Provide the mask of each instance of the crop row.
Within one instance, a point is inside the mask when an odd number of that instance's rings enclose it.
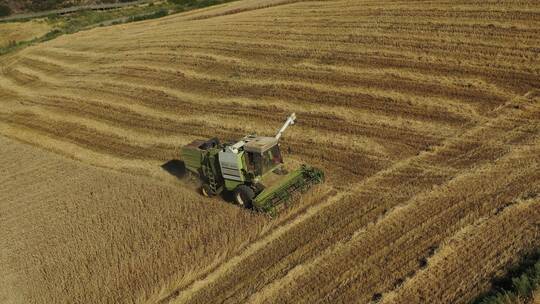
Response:
[[[516,258],[528,253],[528,248],[534,248],[540,245],[538,233],[540,203],[537,199],[529,201],[518,201],[501,212],[465,228],[443,244],[437,251],[436,255],[430,258],[425,269],[420,271],[394,291],[384,296],[382,303],[412,303],[421,301],[447,303],[468,303],[467,299],[471,299],[484,292],[490,288],[489,280],[498,274],[497,269],[503,268],[507,265],[517,263]]]
[[[221,277],[220,281],[212,283],[189,300],[196,302],[204,302],[211,298],[234,302],[244,300],[252,294],[261,290],[265,286],[285,276],[297,265],[303,265],[317,259],[318,255],[328,251],[330,247],[337,246],[366,227],[397,206],[424,192],[429,194],[435,186],[443,184],[462,171],[454,171],[443,163],[438,167],[432,156],[428,153],[397,167],[381,171],[370,177],[354,189],[352,197],[346,196],[299,225],[252,256],[232,271]],[[446,152],[447,157],[459,158],[465,151],[456,150],[456,143],[451,142],[447,152],[445,145],[432,154]],[[444,204],[437,203],[433,205],[427,205],[420,209],[429,212],[435,212]],[[350,257],[336,260],[344,261],[338,269],[342,271],[348,268]],[[329,276],[327,284],[330,285],[348,281]],[[313,281],[311,292],[319,289],[324,294],[324,286]],[[495,128],[499,131],[497,139],[504,138],[509,130]],[[435,243],[418,243],[418,247],[424,251]],[[306,276],[306,280],[324,277],[321,272],[311,276]],[[531,176],[520,176],[521,183],[511,182],[515,186],[523,183],[523,179]],[[474,201],[468,201],[469,210],[474,210]],[[419,267],[417,261],[421,256],[413,257],[415,267]],[[332,261],[324,260],[321,265],[332,265]],[[485,205],[484,212],[496,207]],[[438,235],[427,233],[426,240]],[[445,218],[435,217],[435,226],[426,226],[430,228],[437,227],[436,220]],[[292,289],[297,291],[305,287],[298,286]],[[454,208],[452,212],[461,212],[459,208]],[[519,191],[510,186],[509,191]],[[497,192],[488,191],[487,196]],[[457,217],[466,216],[468,211]],[[457,192],[455,199],[461,198]],[[375,238],[375,243],[383,241]],[[440,225],[443,229],[450,226]],[[396,253],[396,259],[402,257]],[[293,282],[300,282],[297,277]],[[290,293],[279,293],[286,296]],[[366,271],[366,276],[372,273]],[[411,255],[407,256],[410,262]],[[303,293],[304,297],[310,296]],[[503,145],[498,149],[504,149]],[[396,249],[400,247],[388,247]],[[473,194],[474,189],[470,188]],[[360,253],[356,252],[352,256]]]

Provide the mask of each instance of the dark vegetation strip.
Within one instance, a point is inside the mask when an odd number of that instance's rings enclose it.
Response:
[[[64,33],[61,30],[55,29],[40,37],[29,40],[22,41],[16,42],[18,41],[11,41],[7,46],[1,47],[0,48],[0,56],[31,45],[51,40],[58,37]]]
[[[28,20],[29,19],[49,16],[52,15],[59,15],[71,13],[88,10],[102,10],[119,8],[142,4],[150,2],[150,0],[139,0],[130,2],[122,1],[119,3],[108,3],[89,5],[66,7],[68,8],[54,9],[31,13],[20,14],[8,16],[7,15],[10,15],[11,11],[8,7],[4,5],[0,6],[0,16],[7,16],[7,17],[0,18],[0,21]],[[56,5],[61,4],[62,1],[44,1],[40,3],[36,6],[32,6],[33,9],[41,10],[42,9],[48,9],[52,8],[51,5]],[[8,8],[5,11],[10,13],[5,14],[2,8],[4,7]]]
[[[494,280],[492,290],[480,296],[471,303],[475,304],[492,304],[517,302],[520,299],[530,300],[534,291],[540,288],[540,247],[530,254],[524,257],[520,263],[509,270],[506,276]]]

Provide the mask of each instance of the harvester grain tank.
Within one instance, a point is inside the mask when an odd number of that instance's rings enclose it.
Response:
[[[181,149],[181,155],[187,170],[192,174],[198,176],[202,183],[201,191],[203,195],[210,196],[217,195],[224,191],[232,191],[235,202],[244,207],[275,214],[277,209],[299,192],[306,192],[312,185],[324,182],[324,174],[321,170],[305,164],[294,170],[289,172],[285,169],[280,149],[279,140],[286,129],[296,121],[296,115],[293,113],[274,137],[268,137],[252,135],[246,136],[237,142],[223,144],[216,138],[205,140],[195,140]]]

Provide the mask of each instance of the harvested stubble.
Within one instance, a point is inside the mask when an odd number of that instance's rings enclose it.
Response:
[[[167,270],[154,266],[158,262],[140,263],[138,269],[153,275],[141,276],[131,295],[120,286],[94,290],[104,302],[119,299],[190,303],[225,302],[367,302],[380,299],[388,304],[428,299],[433,303],[464,303],[488,288],[491,276],[502,273],[519,255],[539,244],[538,201],[522,198],[540,192],[540,119],[538,47],[540,43],[540,4],[535,1],[398,2],[394,1],[244,1],[145,22],[96,29],[62,37],[2,58],[0,81],[0,133],[88,164],[150,177],[158,189],[171,181],[156,168],[164,161],[178,157],[178,146],[198,137],[236,138],[248,133],[272,134],[289,112],[297,112],[299,123],[287,133],[283,145],[293,152],[287,156],[293,163],[306,162],[325,168],[329,183],[274,222],[245,214],[231,206],[208,205],[183,184],[162,188],[178,193],[195,214],[228,218],[232,230],[218,231],[220,223],[190,227],[198,235],[215,239],[225,232],[229,241],[212,243],[205,253],[189,251],[202,245],[196,241],[170,245],[165,237],[160,258],[170,262]],[[188,252],[196,265],[188,270],[171,260]],[[110,206],[112,214],[123,214],[130,203],[129,187],[126,200]],[[133,260],[133,251],[122,251],[123,242],[111,254]],[[48,273],[31,273],[37,281],[55,275],[56,267]],[[80,295],[85,287],[69,281],[74,294]],[[490,231],[498,231],[496,242],[485,240]],[[74,272],[58,276],[58,282],[78,275]],[[477,252],[455,251],[479,244]],[[220,256],[211,267],[203,267],[212,256]],[[62,298],[55,288],[49,290],[51,299]],[[180,222],[190,220],[169,215],[167,221]],[[458,271],[463,259],[470,268],[462,272]],[[46,247],[36,252],[49,256]],[[446,288],[434,288],[446,281]],[[30,299],[37,297],[28,289]]]

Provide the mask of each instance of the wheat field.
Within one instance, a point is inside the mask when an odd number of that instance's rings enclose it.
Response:
[[[31,20],[33,21],[22,22],[4,23],[0,23],[0,48],[8,46],[14,43],[29,40],[40,37],[44,35],[51,30],[51,26],[43,20]]]
[[[467,303],[491,287],[492,278],[501,276],[524,255],[540,245],[540,3],[532,0],[508,1],[332,1],[244,0],[149,21],[93,29],[62,37],[0,57],[0,131],[3,180],[0,192],[0,239],[3,243],[0,276],[5,281],[0,300],[16,303],[371,303]],[[297,112],[298,124],[288,130],[282,142],[286,160],[292,164],[309,163],[324,169],[328,180],[274,220],[214,199],[199,197],[196,187],[167,173],[159,166],[179,157],[179,147],[197,138],[235,139],[252,132],[272,136],[291,112]]]

